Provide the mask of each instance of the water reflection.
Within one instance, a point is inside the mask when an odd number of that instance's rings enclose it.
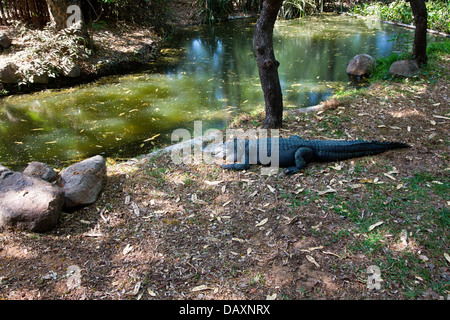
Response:
[[[32,160],[53,162],[83,158],[96,154],[130,156],[147,152],[155,146],[170,142],[170,135],[173,130],[180,127],[192,129],[194,120],[204,120],[203,129],[224,127],[234,112],[248,112],[256,108],[263,108],[263,98],[252,48],[254,21],[239,20],[210,27],[195,27],[179,30],[163,52],[162,57],[151,72],[106,78],[95,83],[65,90],[56,90],[21,96],[4,98],[0,102],[0,164],[26,163]],[[348,61],[358,53],[367,53],[375,57],[387,55],[398,47],[403,48],[411,42],[413,35],[411,31],[397,28],[393,26],[368,22],[347,17],[327,16],[277,22],[274,34],[276,57],[281,63],[279,71],[286,108],[315,105],[331,94],[334,87],[346,84],[347,78],[345,71]]]

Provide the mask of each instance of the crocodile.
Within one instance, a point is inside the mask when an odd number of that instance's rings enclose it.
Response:
[[[256,164],[286,168],[280,173],[288,176],[298,172],[306,167],[308,163],[337,161],[379,154],[389,150],[411,147],[405,143],[395,142],[382,142],[376,141],[354,140],[347,141],[343,140],[305,140],[298,136],[294,135],[287,138],[281,138],[277,137],[257,139],[234,139],[224,143],[222,151],[222,156],[226,156],[228,161],[233,163],[220,165],[222,168],[232,170],[245,170],[249,168],[251,164]],[[276,157],[276,151],[278,148],[278,157]],[[273,150],[275,150],[275,154],[271,155]]]

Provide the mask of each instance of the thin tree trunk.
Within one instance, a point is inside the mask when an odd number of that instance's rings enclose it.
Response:
[[[278,72],[279,63],[275,58],[273,47],[273,30],[275,22],[283,0],[264,0],[259,18],[256,25],[253,43],[254,47],[261,84],[264,95],[266,116],[263,123],[263,128],[279,128],[282,126],[283,104],[282,94]]]
[[[55,23],[57,30],[61,30],[68,27],[67,23],[69,18],[70,14],[67,13],[67,9],[72,5],[77,5],[80,7],[80,0],[47,0],[51,21]]]
[[[427,63],[427,55],[426,51],[427,43],[427,9],[425,4],[425,0],[409,0],[413,15],[414,15],[415,30],[415,34],[413,48],[413,57],[417,62],[419,66],[426,65]]]

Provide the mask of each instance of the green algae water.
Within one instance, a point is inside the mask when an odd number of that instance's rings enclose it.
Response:
[[[234,20],[214,26],[197,26],[178,30],[173,36],[152,69],[143,73],[104,78],[94,83],[61,90],[49,90],[32,94],[6,97],[0,100],[0,163],[4,165],[22,165],[32,161],[42,161],[51,164],[67,161],[75,161],[98,154],[110,157],[131,157],[149,152],[156,147],[170,143],[171,133],[178,128],[192,129],[194,121],[202,120],[204,130],[211,128],[224,128],[236,114],[251,112],[265,106],[252,47],[252,41],[255,20]],[[277,22],[274,32],[275,55],[281,64],[279,70],[285,108],[311,106],[319,103],[348,82],[345,70],[350,59],[358,53],[367,53],[376,58],[388,55],[393,51],[403,49],[411,44],[414,35],[411,31],[383,24],[341,16],[325,16]]]

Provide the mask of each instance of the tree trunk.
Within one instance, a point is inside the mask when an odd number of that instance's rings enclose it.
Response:
[[[257,62],[261,85],[264,95],[266,116],[263,123],[263,128],[279,128],[282,126],[283,104],[282,94],[278,72],[279,63],[275,58],[273,47],[273,30],[275,22],[283,0],[264,0],[259,18],[256,25],[253,43]]]
[[[413,48],[413,57],[417,62],[419,66],[427,65],[427,55],[426,51],[427,43],[427,9],[425,4],[425,0],[409,0],[413,15],[414,15],[415,30],[415,34]]]
[[[47,0],[49,10],[51,19],[51,21],[55,23],[57,30],[61,30],[68,27],[68,20],[71,15],[70,13],[66,13],[70,5],[77,5],[80,7],[80,0]]]
[[[83,16],[81,10],[80,0],[47,0],[51,21],[55,23],[57,31],[67,28],[73,24],[76,23],[77,28],[73,30],[73,35],[80,37],[84,43],[85,47],[92,49],[93,47],[93,41],[85,25]],[[73,11],[69,10],[69,14],[68,11],[69,7],[73,5],[78,6],[77,10]],[[78,24],[78,20],[80,23]]]

